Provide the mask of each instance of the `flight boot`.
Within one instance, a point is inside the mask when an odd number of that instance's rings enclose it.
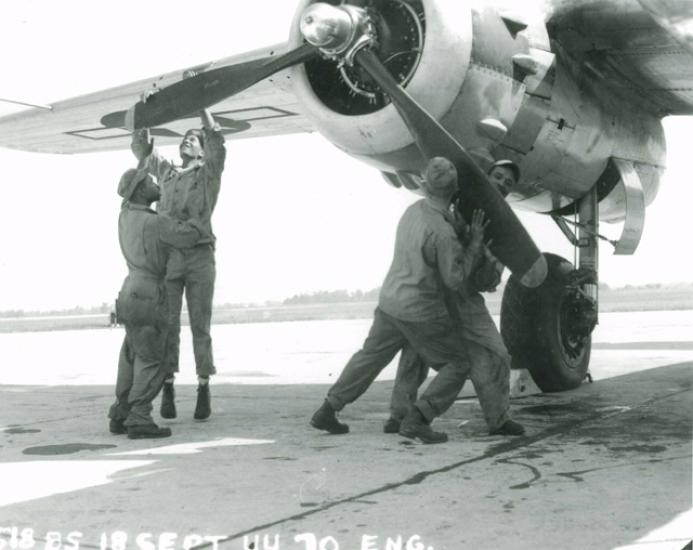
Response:
[[[401,424],[401,420],[391,416],[386,421],[383,426],[383,432],[387,434],[395,434],[399,433],[400,428]]]
[[[127,433],[127,430],[124,424],[123,420],[110,419],[109,424],[109,430],[111,434],[118,435],[122,435]]]
[[[139,439],[162,438],[171,436],[171,429],[167,427],[160,427],[153,423],[151,424],[144,424],[127,426],[127,435],[129,439]]]
[[[209,383],[198,384],[196,407],[194,413],[194,420],[205,420],[209,418],[211,414],[211,397]]]
[[[443,443],[448,441],[448,434],[441,432],[435,432],[426,421],[422,414],[414,407],[402,421],[399,432],[400,435],[411,439],[419,439],[425,444],[434,444]]]
[[[345,434],[349,432],[349,427],[347,424],[339,422],[336,416],[336,411],[326,399],[319,409],[315,412],[310,421],[311,426],[320,430],[324,430],[333,435]]]
[[[498,435],[519,436],[525,434],[525,428],[520,424],[510,419],[508,419],[499,427],[489,432],[489,435]]]
[[[175,391],[173,382],[164,382],[162,390],[162,396],[160,408],[160,414],[163,419],[174,419],[177,417],[177,413],[175,403]]]

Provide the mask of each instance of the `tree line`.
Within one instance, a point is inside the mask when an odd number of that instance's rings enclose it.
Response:
[[[343,290],[327,291],[323,290],[314,292],[297,294],[280,302],[274,302],[270,305],[304,305],[329,303],[368,302],[377,301],[380,287],[366,291],[360,290],[351,291]],[[101,314],[108,315],[113,309],[113,305],[105,302],[98,306],[88,307],[79,306],[67,309],[46,311],[16,309],[0,311],[0,318],[15,318],[43,316],[94,315]],[[693,283],[664,284],[652,283],[638,286],[630,285],[623,287],[613,287],[601,281],[598,285],[602,291],[611,291],[619,293],[626,293],[630,291],[647,290],[672,290],[693,289]],[[215,309],[242,308],[253,306],[257,308],[257,304],[225,304],[223,305],[215,305]]]
[[[105,302],[98,306],[88,307],[77,306],[67,309],[45,311],[47,310],[25,310],[19,309],[0,311],[0,318],[16,318],[42,316],[58,316],[87,315],[108,314],[114,309],[112,305]]]
[[[367,291],[358,290],[354,291],[341,290],[329,291],[320,291],[309,293],[298,294],[284,300],[282,305],[299,305],[346,302],[354,302],[377,301],[380,287]]]

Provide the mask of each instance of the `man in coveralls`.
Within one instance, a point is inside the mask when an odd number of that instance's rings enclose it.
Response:
[[[474,263],[474,270],[460,291],[454,294],[453,301],[456,307],[460,333],[472,361],[470,377],[475,388],[490,434],[495,435],[522,435],[525,431],[523,426],[509,418],[509,393],[510,357],[480,292],[493,291],[500,282],[503,265],[492,256],[486,247],[482,246]],[[416,399],[418,389],[427,377],[428,367],[423,359],[410,345],[402,351],[391,399],[391,415],[384,425],[384,433],[398,433],[401,422]],[[501,160],[494,163],[488,172],[489,180],[505,198],[519,180],[519,167],[510,160]],[[460,238],[463,243],[469,238],[462,224]]]
[[[325,401],[312,417],[311,426],[335,434],[347,433],[350,427],[336,419],[336,412],[362,395],[377,376],[407,344],[438,369],[438,374],[401,423],[399,433],[405,437],[418,438],[425,443],[441,443],[447,441],[447,434],[431,430],[430,424],[434,418],[444,413],[453,403],[471,369],[471,364],[454,325],[446,301],[447,289],[456,292],[462,288],[482,243],[485,224],[483,212],[475,212],[467,248],[463,248],[451,224],[450,204],[457,187],[457,172],[451,161],[437,156],[427,164],[423,189],[427,197],[410,206],[401,218],[397,230],[394,257],[381,291],[372,326],[362,349],[352,357],[333,386],[329,390]]]
[[[154,149],[147,130],[133,133],[132,150],[142,166],[155,176],[161,187],[161,199],[158,205],[158,212],[179,220],[194,218],[201,222],[203,231],[199,240],[191,245],[172,254],[169,261],[167,280],[171,334],[171,348],[167,356],[168,375],[164,384],[160,413],[163,418],[175,418],[177,414],[175,405],[174,378],[179,369],[180,319],[184,291],[188,308],[198,382],[197,397],[194,419],[205,420],[211,415],[211,397],[208,378],[217,372],[214,364],[210,331],[214,288],[216,274],[214,249],[215,237],[212,230],[211,217],[217,202],[226,155],[223,134],[208,111],[201,112],[203,128],[187,130],[179,147],[182,164],[178,166],[165,159]]]
[[[159,197],[159,189],[147,171],[130,169],[121,177],[117,193],[124,198],[119,219],[119,242],[128,267],[128,275],[124,281],[116,305],[118,320],[125,325],[126,334],[120,351],[116,389],[116,400],[109,412],[111,434],[127,434],[130,439],[169,437],[171,429],[157,426],[151,416],[152,402],[161,389],[167,373],[164,361],[170,334],[165,280],[167,263],[172,249],[190,247],[199,240],[203,230],[203,225],[194,220],[183,222],[158,214],[149,208]]]

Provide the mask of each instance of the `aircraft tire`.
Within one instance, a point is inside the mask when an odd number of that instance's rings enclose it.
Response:
[[[574,269],[568,261],[554,254],[545,254],[549,270],[546,281],[536,289],[523,287],[515,276],[511,276],[505,288],[501,309],[501,332],[506,346],[512,357],[512,369],[528,369],[538,387],[545,392],[559,392],[577,388],[586,377],[589,364],[591,348],[591,335],[577,335],[574,329],[572,299],[573,290],[568,286],[568,274]]]

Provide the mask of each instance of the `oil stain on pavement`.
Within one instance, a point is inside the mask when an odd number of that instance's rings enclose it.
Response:
[[[10,434],[17,434],[38,433],[42,431],[39,429],[33,429],[18,427],[11,427],[13,428],[8,428],[2,431],[5,433]]]
[[[115,448],[118,445],[110,444],[98,444],[76,443],[68,443],[66,444],[40,446],[27,448],[23,450],[23,454],[28,455],[35,455],[48,456],[73,454],[82,451],[95,451],[103,449]]]

